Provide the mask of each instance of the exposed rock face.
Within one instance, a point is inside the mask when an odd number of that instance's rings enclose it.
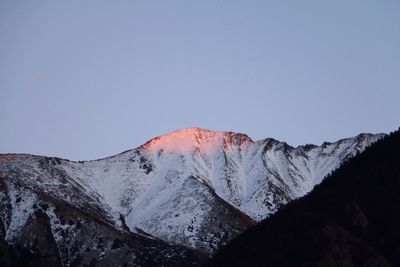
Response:
[[[321,146],[308,145],[295,148],[271,138],[254,142],[247,135],[229,132],[218,132],[197,128],[190,128],[173,132],[153,139],[139,147],[108,158],[93,161],[75,162],[62,159],[25,155],[0,154],[1,205],[0,218],[4,227],[0,227],[0,233],[8,244],[13,244],[33,250],[35,246],[49,255],[49,261],[54,257],[65,265],[78,262],[81,266],[95,259],[98,263],[111,264],[115,258],[131,263],[146,263],[156,260],[172,263],[180,259],[186,262],[199,262],[198,257],[188,250],[162,242],[158,239],[197,250],[210,256],[222,245],[255,223],[265,218],[290,201],[306,194],[328,174],[343,162],[384,136],[365,134],[331,143],[325,143]],[[40,230],[45,242],[31,235]]]

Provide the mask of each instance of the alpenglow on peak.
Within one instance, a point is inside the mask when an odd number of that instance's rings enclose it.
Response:
[[[244,146],[253,143],[252,139],[245,134],[225,131],[214,131],[197,127],[190,127],[177,130],[153,138],[139,148],[152,151],[175,152],[185,153],[196,152],[209,153],[223,146],[233,145],[238,146]]]

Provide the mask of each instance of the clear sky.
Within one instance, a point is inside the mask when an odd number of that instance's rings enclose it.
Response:
[[[331,141],[365,132],[389,132],[400,127],[400,0],[288,1],[191,1],[72,1],[34,1],[2,0],[0,4],[0,153],[17,152],[56,156],[75,160],[94,159],[115,154],[138,146],[154,136],[180,128],[195,126],[216,130],[227,130],[247,133],[254,140],[273,137],[293,145]]]

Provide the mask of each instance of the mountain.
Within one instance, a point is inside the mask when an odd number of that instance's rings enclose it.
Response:
[[[344,163],[340,168],[327,178],[308,195],[292,202],[270,217],[237,238],[217,253],[209,266],[350,266],[400,266],[400,134],[399,130],[370,147],[364,152]]]
[[[111,265],[116,258],[127,263],[151,264],[151,260],[173,265],[177,263],[196,264],[204,260],[203,254],[209,256],[239,234],[275,212],[285,204],[306,194],[327,175],[341,164],[384,136],[383,134],[365,134],[331,143],[325,142],[321,146],[309,145],[295,147],[271,138],[255,141],[242,133],[211,131],[198,128],[187,128],[156,137],[139,147],[114,156],[98,160],[77,162],[56,158],[19,154],[0,154],[0,195],[1,201],[0,220],[1,238],[5,244],[27,250],[34,254],[45,253],[43,257],[54,263],[82,265],[86,264]]]

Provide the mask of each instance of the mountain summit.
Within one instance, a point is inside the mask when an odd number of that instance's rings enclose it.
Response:
[[[156,151],[164,151],[168,153],[172,152],[189,153],[211,153],[217,149],[222,145],[232,145],[243,146],[254,142],[245,134],[231,132],[213,131],[196,127],[192,127],[190,128],[186,128],[174,131],[161,136],[155,137],[140,147],[140,148]]]
[[[89,253],[74,247],[83,235],[76,235],[76,222],[85,222],[85,226],[96,232],[99,223],[108,227],[107,234],[118,233],[136,238],[164,241],[159,250],[162,255],[169,255],[171,260],[180,253],[192,262],[198,261],[190,252],[181,247],[168,247],[172,245],[186,247],[210,256],[227,242],[257,222],[267,217],[289,202],[306,194],[328,174],[349,158],[364,150],[368,146],[380,139],[385,135],[364,134],[330,143],[324,143],[320,146],[310,145],[295,147],[271,138],[253,142],[246,134],[227,132],[211,131],[199,128],[187,128],[156,137],[139,147],[111,157],[92,161],[76,162],[62,159],[28,155],[3,154],[0,158],[0,198],[2,205],[0,212],[0,229],[4,229],[1,237],[9,244],[20,244],[30,250],[32,241],[28,235],[20,235],[31,222],[39,222],[53,238],[63,264],[67,265],[75,260],[88,261]],[[103,237],[89,238],[87,244],[96,243],[99,248],[96,253],[111,261],[114,245],[103,240],[111,239],[105,233]],[[137,260],[141,259],[135,251],[135,245],[124,245],[124,249],[136,255]],[[64,218],[71,218],[71,225],[66,222]],[[53,246],[43,241],[42,246]],[[154,255],[155,251],[148,251],[148,255]]]

